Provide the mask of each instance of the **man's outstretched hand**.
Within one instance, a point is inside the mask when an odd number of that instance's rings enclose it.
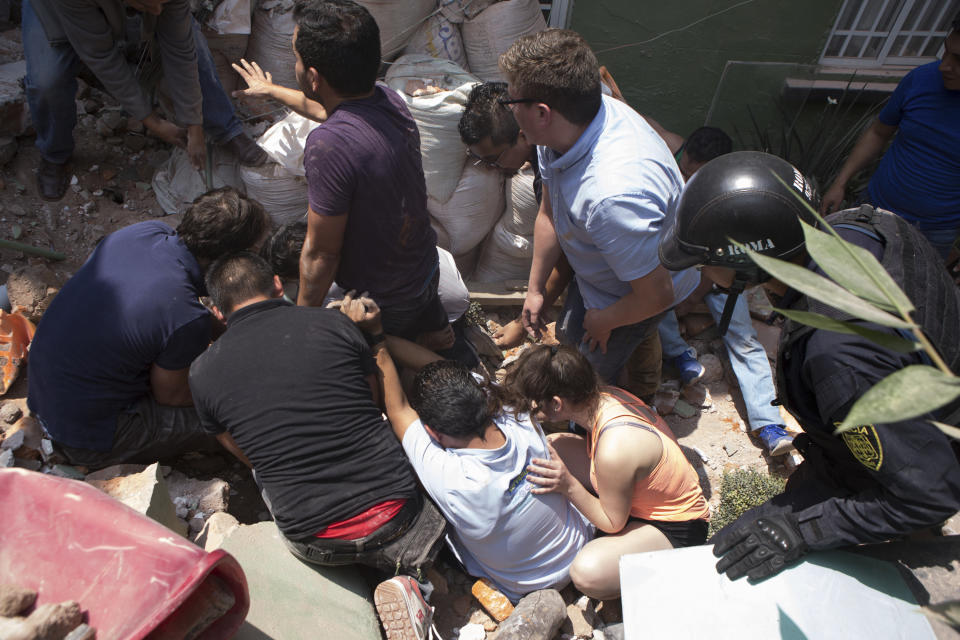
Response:
[[[731,580],[735,580],[745,575],[752,581],[759,581],[776,574],[805,554],[808,548],[800,533],[796,518],[791,514],[773,514],[762,516],[746,524],[733,523],[716,535],[713,552],[720,559],[716,565],[717,573],[726,573]]]
[[[373,335],[382,334],[381,312],[374,300],[365,292],[358,296],[356,292],[352,290],[346,293],[342,300],[331,302],[327,308],[340,308],[341,312],[345,315],[363,331]]]

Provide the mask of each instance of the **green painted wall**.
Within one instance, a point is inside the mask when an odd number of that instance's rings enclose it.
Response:
[[[812,64],[817,61],[843,0],[745,0],[577,0],[574,5],[571,28],[581,33],[597,53],[600,63],[607,66],[630,104],[639,111],[656,119],[668,129],[684,135],[703,124],[727,60],[765,61]],[[724,96],[743,93],[744,105],[750,100],[751,84],[749,74],[740,73],[735,80],[739,85],[732,93],[728,85],[723,92]],[[615,47],[645,41],[649,43],[610,50]],[[688,28],[684,27],[704,18],[702,22]]]

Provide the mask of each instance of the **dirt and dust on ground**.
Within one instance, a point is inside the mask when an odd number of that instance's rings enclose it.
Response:
[[[151,177],[170,159],[171,149],[144,133],[140,123],[127,119],[109,96],[82,84],[78,99],[79,118],[75,132],[76,150],[70,163],[71,184],[60,202],[45,202],[37,196],[36,177],[39,155],[29,134],[16,139],[14,153],[0,169],[0,238],[63,254],[64,260],[53,260],[10,248],[0,248],[0,284],[9,283],[19,301],[37,320],[59,288],[83,262],[102,237],[122,227],[145,220],[160,219],[175,227],[180,216],[165,216],[151,188]],[[657,404],[698,473],[707,498],[715,509],[723,472],[736,469],[752,469],[783,477],[789,474],[790,457],[770,459],[747,433],[742,402],[722,343],[710,321],[701,316],[685,322],[694,346],[708,370],[703,382],[683,389],[668,368]],[[173,470],[198,480],[223,479],[230,486],[223,507],[243,525],[271,519],[246,468],[227,454],[194,454],[171,462]],[[457,637],[463,631],[482,632],[489,638],[498,625],[470,592],[475,581],[441,559],[432,575],[438,587],[434,599],[437,626],[443,637]],[[7,440],[24,431],[24,444],[12,454],[10,463],[69,476],[82,471],[48,460],[39,429],[26,408],[28,367],[5,396],[0,414],[14,419],[2,425]],[[569,616],[560,632],[560,637],[593,637],[605,624],[622,620],[618,602],[590,602],[570,586],[562,592]],[[518,351],[503,352],[492,345],[489,335],[518,312],[517,306],[479,309],[474,340],[494,371]],[[190,535],[196,537],[209,514],[181,507],[182,519],[190,522]],[[773,358],[778,329],[756,322],[761,338]],[[797,425],[784,413],[784,421],[795,430]],[[762,300],[757,306],[757,316],[763,315]]]

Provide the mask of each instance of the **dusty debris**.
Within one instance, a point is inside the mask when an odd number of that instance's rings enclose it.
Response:
[[[9,424],[13,424],[19,420],[22,417],[23,413],[22,409],[16,404],[12,402],[4,402],[0,407],[0,421]]]
[[[17,616],[24,612],[35,603],[37,596],[37,592],[30,589],[23,588],[15,585],[0,584],[0,616],[7,617]]]
[[[722,380],[724,376],[724,367],[722,361],[715,355],[707,353],[702,355],[698,358],[701,365],[705,368],[705,372],[700,381],[705,384],[717,381]]]
[[[52,301],[58,291],[56,275],[48,268],[42,265],[32,265],[17,269],[9,277],[7,281],[7,291],[10,302],[14,310],[19,310],[32,322],[37,323]]]
[[[71,631],[80,625],[82,621],[82,613],[79,605],[75,600],[54,604],[50,603],[41,605],[25,618],[0,618],[0,636],[6,640],[61,640]]]
[[[550,640],[556,634],[566,617],[566,606],[560,593],[553,589],[546,589],[531,593],[520,600],[510,617],[502,622],[497,632],[497,640]]]
[[[154,463],[138,473],[118,476],[103,480],[86,478],[87,482],[139,512],[148,516],[181,535],[186,535],[188,529],[186,523],[178,518],[165,481],[158,464]]]

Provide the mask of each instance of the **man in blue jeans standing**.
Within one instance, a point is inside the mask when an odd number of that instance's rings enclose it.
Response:
[[[770,455],[779,456],[793,450],[792,437],[785,429],[777,406],[771,404],[776,396],[771,370],[765,349],[759,341],[752,325],[746,298],[740,295],[736,300],[729,320],[722,337],[746,407],[750,432],[756,435]],[[701,127],[693,132],[682,144],[678,151],[681,172],[687,181],[708,161],[732,151],[732,141],[724,131],[712,127]],[[666,314],[659,327],[663,356],[676,367],[684,384],[692,384],[702,377],[705,370],[698,360],[696,351],[685,342],[681,336],[676,314],[671,311]],[[702,298],[719,326],[729,296],[705,279],[684,304],[692,303]]]
[[[210,52],[191,14],[188,0],[37,0],[23,0],[22,32],[27,68],[25,83],[27,98],[41,156],[38,178],[38,194],[46,200],[60,200],[66,191],[68,174],[65,166],[74,149],[73,130],[76,123],[76,75],[84,63],[131,117],[141,121],[146,129],[165,142],[186,148],[193,165],[199,169],[205,162],[204,129],[214,143],[230,149],[244,165],[260,165],[268,159],[265,153],[246,135],[216,75]],[[128,10],[139,12],[142,22],[140,41],[161,58],[167,87],[174,105],[176,124],[158,116],[123,54],[130,27]]]

